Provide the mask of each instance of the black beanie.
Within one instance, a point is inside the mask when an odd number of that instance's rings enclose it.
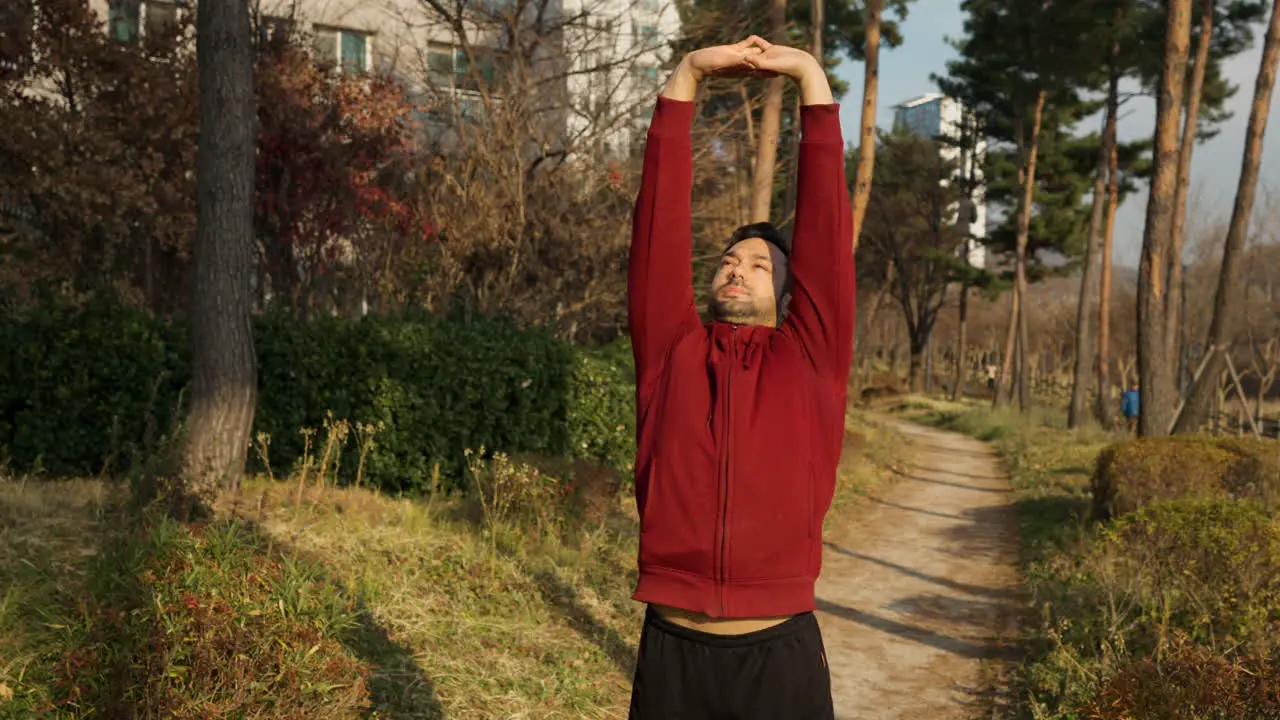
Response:
[[[760,222],[742,226],[733,233],[725,247],[724,252],[728,252],[732,247],[743,240],[754,238],[760,238],[778,247],[785,257],[789,258],[791,250],[791,240],[783,235],[774,225],[768,222]]]

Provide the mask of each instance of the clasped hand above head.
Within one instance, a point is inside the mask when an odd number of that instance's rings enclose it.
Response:
[[[824,70],[816,58],[808,52],[800,49],[771,43],[764,39],[754,35],[737,43],[703,48],[687,54],[662,94],[674,99],[692,100],[696,85],[708,76],[725,77],[788,77],[801,84],[803,104],[833,103]]]

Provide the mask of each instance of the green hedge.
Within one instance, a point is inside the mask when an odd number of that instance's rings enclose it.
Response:
[[[392,492],[418,492],[428,487],[437,464],[444,482],[461,479],[465,448],[553,454],[604,461],[626,474],[634,456],[634,388],[630,367],[616,365],[617,349],[587,350],[568,345],[536,329],[522,330],[504,319],[445,317],[368,317],[356,322],[331,318],[307,323],[278,314],[255,318],[255,339],[259,365],[259,399],[254,432],[271,435],[269,459],[277,475],[291,470],[304,451],[303,427],[317,430],[313,443],[322,444],[327,413],[351,423],[383,424],[365,464],[365,481]],[[41,468],[53,474],[68,475],[123,470],[144,456],[153,441],[169,434],[190,374],[184,328],[125,308],[99,306],[80,311],[46,310],[20,321],[0,321],[0,344],[13,349],[0,369],[0,441],[17,471]],[[354,436],[345,444],[340,473],[346,482],[354,479],[359,457]]]
[[[1243,498],[1259,501],[1271,511],[1280,510],[1280,445],[1273,440],[1202,436],[1197,435],[1125,440],[1109,447],[1100,454],[1092,480],[1093,511],[1096,517],[1103,519],[1125,514],[1152,504],[1177,499]]]
[[[0,452],[17,470],[42,470],[57,475],[86,474],[123,469],[171,426],[180,391],[188,381],[187,341],[182,327],[156,321],[142,313],[108,305],[93,305],[78,311],[46,306],[20,321],[0,320]]]

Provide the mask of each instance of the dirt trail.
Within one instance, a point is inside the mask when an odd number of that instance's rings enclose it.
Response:
[[[870,497],[849,524],[830,533],[826,543],[823,571],[817,589],[819,617],[830,662],[836,717],[842,720],[964,720],[990,714],[989,678],[1011,651],[1001,638],[1007,634],[1017,599],[1016,526],[1008,478],[987,446],[971,438],[905,423],[894,422],[911,443],[900,463],[900,476]]]

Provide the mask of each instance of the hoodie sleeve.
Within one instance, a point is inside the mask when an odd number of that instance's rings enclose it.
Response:
[[[695,308],[692,280],[691,200],[692,174],[691,128],[694,104],[659,96],[647,136],[640,190],[635,204],[628,269],[628,319],[635,359],[638,391],[643,393],[662,367],[674,341],[701,323]]]
[[[797,177],[796,206],[790,269],[792,277],[792,296],[783,330],[795,336],[819,375],[844,388],[852,360],[855,301],[855,280],[851,206],[846,182],[844,148],[839,121],[839,104],[805,105],[801,109],[801,140]]]

